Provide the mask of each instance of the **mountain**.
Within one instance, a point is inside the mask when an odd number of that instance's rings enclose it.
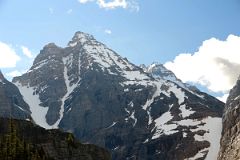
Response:
[[[221,118],[224,104],[215,98],[207,94],[196,90],[190,89],[182,83],[177,83],[171,79],[163,78],[167,76],[162,76],[156,77],[138,66],[133,64],[110,49],[105,45],[99,42],[91,35],[77,31],[67,47],[63,48],[51,43],[44,47],[34,61],[32,66],[28,72],[19,77],[14,77],[13,82],[19,89],[24,98],[30,107],[32,119],[38,124],[46,128],[59,128],[72,133],[78,138],[85,143],[92,143],[108,149],[112,152],[112,156],[114,160],[129,159],[148,160],[161,159],[171,160],[196,159],[216,159],[218,150],[221,133]],[[172,76],[176,77],[172,72],[165,69],[164,73],[171,73]]]
[[[158,77],[161,78],[168,80],[177,82],[181,82],[182,83],[180,79],[177,78],[173,72],[167,69],[161,64],[157,62],[155,62],[148,66],[146,66],[143,64],[139,66],[147,73],[150,73],[153,77],[158,78]]]
[[[240,158],[239,145],[240,147],[240,128],[239,130],[240,124],[240,80],[239,78],[236,84],[230,92],[229,96],[226,103],[223,116],[223,126],[221,142],[221,149],[219,155],[218,160],[239,160]]]
[[[173,82],[185,89],[194,91],[195,92],[200,92],[196,87],[186,83],[184,83],[179,79],[176,76],[173,72],[167,69],[164,65],[157,62],[153,62],[151,65],[147,66],[143,64],[142,63],[139,67],[141,68],[147,73],[151,74],[154,78],[158,78],[168,80]]]
[[[28,105],[24,100],[17,87],[13,84],[4,78],[4,77],[0,70],[0,117],[13,117],[19,119],[31,119],[31,112]]]
[[[40,160],[93,160],[111,160],[110,155],[107,151],[102,148],[98,147],[94,145],[86,144],[82,144],[75,139],[72,134],[62,132],[58,130],[47,130],[36,125],[34,125],[30,122],[22,120],[17,120],[2,118],[0,118],[0,139],[1,137],[0,146],[0,159],[25,160],[31,160],[35,159]]]

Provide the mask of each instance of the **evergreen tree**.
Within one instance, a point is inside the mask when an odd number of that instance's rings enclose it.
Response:
[[[9,124],[8,125],[8,133],[5,134],[0,136],[0,160],[47,160],[47,158],[45,156],[43,151],[41,151],[32,145],[23,140],[20,139],[17,134],[17,130],[16,125],[15,125],[13,120],[11,119]]]

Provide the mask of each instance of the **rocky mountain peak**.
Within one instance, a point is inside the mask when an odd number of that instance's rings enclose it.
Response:
[[[55,44],[56,43],[51,42],[49,43],[43,47],[43,50],[47,50],[51,48],[58,48],[60,47]]]
[[[46,128],[60,128],[66,131],[70,131],[84,142],[93,143],[105,147],[112,151],[113,155],[113,159],[133,159],[129,157],[141,157],[145,159],[179,159],[189,158],[198,153],[203,157],[209,152],[208,157],[214,152],[215,140],[207,138],[215,133],[218,128],[208,126],[209,122],[214,121],[215,125],[221,123],[221,119],[223,104],[214,98],[204,93],[189,90],[180,80],[178,82],[175,75],[161,64],[155,63],[144,69],[142,69],[128,61],[102,43],[97,41],[91,35],[81,32],[76,33],[66,48],[56,47],[54,44],[44,48],[36,58],[32,68],[25,74],[19,77],[13,79],[13,81],[29,104],[32,118],[38,124]],[[173,141],[164,141],[171,138]],[[182,148],[176,146],[187,146]],[[175,142],[174,139],[181,139]],[[191,145],[191,149],[186,147]]]
[[[43,48],[40,53],[41,54],[53,54],[56,53],[52,51],[55,50],[60,49],[62,48],[56,45],[57,44],[50,42],[52,43],[49,43],[43,47]]]
[[[54,43],[50,43],[46,45],[45,45],[42,50],[41,50],[39,54],[35,59],[33,63],[33,65],[30,70],[31,71],[35,69],[41,68],[44,64],[47,64],[47,62],[53,61],[61,59],[62,55],[63,57],[62,48],[58,46]]]
[[[148,66],[142,65],[140,65],[140,69],[141,68],[147,73],[151,74],[154,78],[158,78],[168,80],[173,82],[181,86],[181,87],[188,88],[181,80],[177,78],[175,74],[171,71],[167,69],[164,65],[158,62],[153,62],[152,64]]]
[[[140,64],[139,67],[143,69],[145,72],[145,69],[148,67],[144,64]]]
[[[175,80],[177,80],[178,79],[173,72],[169,70],[166,67],[165,68],[163,64],[156,62],[153,63],[146,68],[148,70],[146,70],[147,72],[152,74],[155,77],[161,77],[165,78],[164,77],[168,79],[171,78]]]
[[[78,44],[83,44],[88,41],[93,40],[94,40],[94,37],[92,35],[79,31],[75,33],[72,39],[68,44],[69,47],[73,47],[77,45]]]

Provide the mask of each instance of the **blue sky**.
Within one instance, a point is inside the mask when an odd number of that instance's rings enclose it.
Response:
[[[0,42],[9,45],[21,59],[17,62],[16,67],[1,67],[2,71],[6,74],[15,70],[22,71],[27,69],[31,64],[33,59],[23,55],[21,46],[25,46],[35,56],[47,43],[54,42],[58,45],[64,47],[76,31],[82,31],[94,35],[96,39],[103,42],[122,56],[137,64],[150,64],[154,61],[165,63],[172,61],[181,53],[189,53],[193,55],[197,51],[204,41],[208,40],[214,37],[220,41],[226,41],[229,35],[240,36],[240,0],[172,0],[124,0],[128,6],[120,5],[110,9],[100,3],[100,1],[105,4],[111,1],[97,0],[92,0],[84,3],[79,0],[43,0],[39,1],[27,0],[18,1],[10,0],[0,0]],[[116,2],[119,0],[111,0]]]

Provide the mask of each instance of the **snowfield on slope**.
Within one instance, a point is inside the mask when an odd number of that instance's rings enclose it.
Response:
[[[23,97],[23,98],[28,105],[29,105],[31,113],[31,117],[33,118],[34,122],[42,127],[46,128],[47,129],[52,129],[52,125],[51,127],[46,121],[46,116],[48,109],[48,107],[46,107],[40,106],[41,102],[39,98],[39,95],[35,94],[35,89],[31,87],[26,86],[22,86],[19,82],[15,83],[15,84],[18,88]]]

